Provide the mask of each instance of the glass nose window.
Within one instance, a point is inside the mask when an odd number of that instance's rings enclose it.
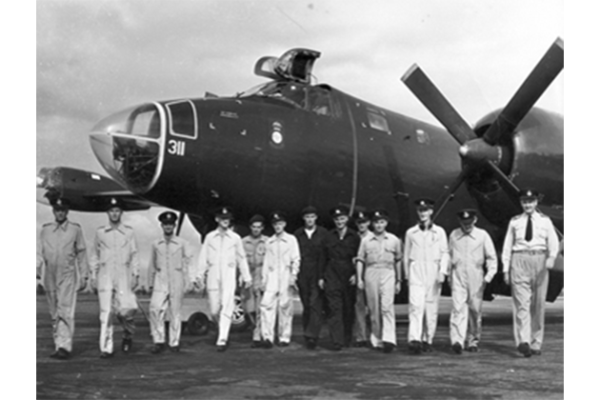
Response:
[[[92,130],[92,132],[103,133],[108,133],[125,134],[140,137],[156,139],[160,138],[160,118],[159,113],[155,105],[151,104],[146,104],[129,108],[114,114],[100,121]]]

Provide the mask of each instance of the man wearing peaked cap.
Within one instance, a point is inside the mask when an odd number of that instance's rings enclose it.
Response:
[[[189,275],[189,267],[192,257],[192,251],[187,240],[174,235],[177,218],[175,212],[167,211],[160,214],[158,218],[164,235],[152,242],[148,274],[149,279],[148,286],[152,292],[149,315],[151,332],[154,345],[151,351],[154,355],[161,352],[165,349],[165,318],[168,311],[170,316],[169,331],[169,347],[171,351],[178,352],[181,332],[181,310],[184,293],[190,290]]]
[[[370,334],[369,329],[369,325],[367,322],[369,311],[364,288],[362,289],[357,286],[356,291],[355,314],[355,322],[353,330],[355,347],[366,347],[368,344]],[[361,239],[372,234],[369,228],[371,224],[370,217],[366,212],[358,211],[354,215],[354,219],[358,233]],[[357,282],[359,281],[358,266],[355,260],[355,264],[357,268]],[[364,276],[359,277],[364,280]]]
[[[302,321],[303,331],[306,347],[310,350],[315,349],[317,345],[322,325],[323,303],[323,293],[318,284],[323,262],[323,243],[327,234],[327,230],[317,224],[318,217],[316,208],[309,205],[302,210],[302,218],[304,222],[304,226],[297,229],[294,233],[299,245],[300,253],[300,266],[298,276],[298,286],[300,298],[303,306]]]
[[[415,201],[418,219],[418,223],[407,230],[405,237],[403,267],[404,265],[404,275],[409,285],[409,351],[414,354],[432,351],[432,344],[437,326],[438,307],[441,288],[447,274],[448,262],[448,252],[447,237],[444,229],[432,222],[434,202],[426,198],[422,198]]]
[[[505,283],[510,284],[513,303],[515,343],[518,351],[526,357],[533,355],[540,355],[543,340],[545,307],[545,303],[548,285],[548,270],[553,268],[559,249],[558,236],[550,218],[537,211],[539,193],[531,188],[520,191],[520,200],[523,213],[513,217],[509,223],[503,246],[502,257]]]
[[[224,207],[220,207],[216,212],[216,218],[225,219],[229,219],[229,220],[233,219],[233,213],[231,209],[229,207],[225,206]]]
[[[108,200],[107,211],[113,208],[118,208],[122,210],[124,210],[124,203],[120,198],[114,197],[112,197]]]
[[[71,355],[75,321],[74,320],[77,290],[84,289],[88,274],[88,267],[85,241],[82,230],[79,224],[70,222],[67,218],[69,205],[68,201],[62,198],[58,198],[51,201],[55,218],[54,222],[44,224],[40,235],[37,274],[38,278],[42,275],[41,269],[45,265],[43,284],[52,320],[55,350],[51,357],[61,359],[68,359]]]
[[[452,231],[449,238],[450,269],[452,301],[452,310],[450,318],[450,338],[452,347],[455,353],[461,354],[464,346],[469,352],[477,352],[482,330],[482,314],[483,296],[486,284],[492,280],[497,270],[497,258],[493,243],[490,236],[486,231],[475,226],[477,219],[477,211],[472,209],[464,209],[457,213],[457,216],[460,226]]]
[[[341,205],[342,206],[338,206],[331,209],[330,212],[331,217],[335,219],[339,216],[344,216],[348,217],[349,215],[349,208],[345,206]]]
[[[273,224],[280,221],[287,222],[286,217],[287,217],[285,213],[281,211],[275,211],[270,214],[270,220],[272,224]]]

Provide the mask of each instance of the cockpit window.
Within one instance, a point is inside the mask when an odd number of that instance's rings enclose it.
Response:
[[[166,104],[170,117],[170,133],[175,136],[181,136],[195,139],[197,136],[196,113],[193,105],[189,100],[185,100]]]
[[[240,94],[239,97],[262,96],[268,97],[281,100],[291,104],[299,108],[305,108],[306,104],[306,97],[305,86],[292,82],[273,81],[253,88]]]
[[[156,139],[160,137],[160,115],[157,108],[154,104],[144,104],[142,105],[129,108],[105,118],[96,124],[92,131],[97,132],[123,134],[146,138]]]

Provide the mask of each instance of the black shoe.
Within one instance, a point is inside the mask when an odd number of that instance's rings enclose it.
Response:
[[[113,357],[113,353],[103,352],[102,352],[100,356],[101,359],[107,359]]]
[[[122,351],[125,353],[131,352],[130,351],[132,347],[132,339],[130,338],[124,338],[122,341]]]
[[[217,347],[217,352],[225,352],[227,348],[227,344],[221,344],[223,345],[219,345],[215,346]]]
[[[271,349],[273,347],[273,343],[269,340],[265,340],[262,347],[266,349]]]
[[[70,352],[63,348],[59,348],[57,352],[56,358],[61,360],[65,360],[69,358],[70,356]]]
[[[383,352],[386,353],[391,353],[393,350],[395,346],[393,343],[389,342],[383,342]]]
[[[409,352],[409,353],[414,354],[421,354],[422,351],[421,342],[412,340],[414,341],[410,341],[408,346]]]
[[[333,346],[332,350],[334,351],[338,351],[342,350],[342,344],[338,343],[334,343]]]
[[[306,341],[306,345],[307,349],[312,350],[314,350],[315,349],[317,344],[315,339],[313,338],[306,338],[305,341]]]
[[[58,357],[59,352],[60,351],[56,350],[51,354],[48,356],[51,358],[57,359]]]
[[[257,340],[253,340],[252,345],[251,343],[251,348],[261,348],[262,346],[262,342]]]
[[[353,347],[357,348],[361,348],[369,346],[367,341],[356,341],[353,346]]]
[[[433,352],[433,348],[431,344],[427,342],[422,342],[422,351],[426,353],[429,352]]]
[[[533,355],[540,356],[542,354],[541,350],[537,349],[531,349],[531,354]]]
[[[529,344],[525,342],[518,344],[518,351],[526,358],[527,358],[531,357],[532,353]]]
[[[452,345],[452,350],[457,354],[462,354],[462,349],[463,351],[462,345],[457,342]]]
[[[151,353],[154,354],[158,354],[162,352],[165,348],[165,344],[163,343],[155,343],[151,350]]]
[[[290,343],[288,342],[279,342],[278,345],[280,347],[288,347]]]
[[[180,346],[178,345],[176,346],[169,346],[169,350],[174,353],[179,353],[180,351]]]
[[[467,348],[467,351],[477,353],[475,352],[479,352],[478,346],[472,345]]]

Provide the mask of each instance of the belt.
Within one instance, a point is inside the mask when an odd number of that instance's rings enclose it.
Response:
[[[512,252],[516,254],[520,254],[537,255],[545,254],[548,252],[545,250],[519,250]]]

